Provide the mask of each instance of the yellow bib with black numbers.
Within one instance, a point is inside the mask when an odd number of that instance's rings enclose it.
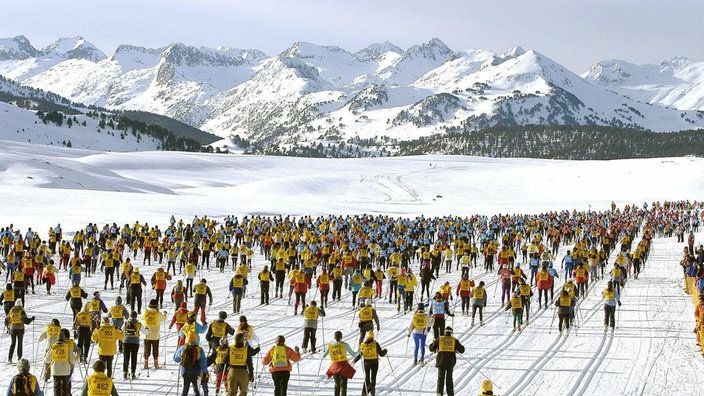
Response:
[[[76,316],[76,321],[80,327],[90,327],[91,325],[91,315],[89,312],[81,311],[83,312],[79,312]]]
[[[369,360],[378,359],[378,355],[376,346],[376,342],[366,343],[367,342],[360,344],[360,352],[364,358],[365,360]]]
[[[195,286],[195,293],[199,295],[206,295],[207,290],[207,286],[205,284],[199,283],[199,284]]]
[[[110,314],[111,318],[116,319],[123,319],[124,317],[124,307],[120,305],[121,306],[115,306],[111,307],[110,312]]]
[[[428,317],[426,313],[424,312],[415,312],[413,318],[413,325],[415,329],[423,329],[427,327]]]
[[[229,347],[218,347],[216,350],[216,357],[215,362],[216,364],[220,364],[224,363],[225,357],[228,356],[229,352]]]
[[[559,301],[559,305],[562,307],[567,307],[571,305],[571,298],[568,296],[560,296]]]
[[[71,298],[81,298],[82,296],[82,289],[79,287],[72,287],[70,290],[70,294]]]
[[[225,336],[226,324],[225,322],[214,321],[211,325],[211,332],[214,337],[221,338]]]
[[[361,288],[358,294],[358,297],[361,299],[371,298],[373,290],[371,289],[373,288],[367,287],[366,286]]]
[[[96,312],[100,310],[100,305],[101,301],[96,299],[92,299],[89,303],[89,310],[92,312]]]
[[[284,346],[275,346],[272,350],[272,359],[271,364],[275,367],[284,367],[288,366],[288,361],[286,347]]]
[[[474,297],[476,300],[480,300],[484,298],[485,294],[485,289],[481,287],[478,287],[474,289]]]
[[[107,396],[111,395],[112,391],[113,385],[112,379],[106,376],[105,373],[96,373],[89,377],[87,387],[89,396]]]
[[[8,316],[9,316],[9,322],[14,325],[17,324],[21,324],[23,323],[22,319],[22,315],[23,311],[21,309],[13,310],[15,309],[11,310]]]
[[[247,348],[246,343],[244,346],[239,348],[234,345],[229,348],[229,364],[233,366],[245,366],[247,361]],[[284,350],[284,359],[285,357],[285,348]]]
[[[51,346],[51,354],[53,362],[65,362],[69,360],[68,354],[69,352],[69,345],[62,343],[58,343]]]
[[[160,326],[159,325],[159,311],[149,309],[144,311],[144,322],[147,327],[152,327],[152,328]]]
[[[373,320],[373,308],[371,307],[364,307],[360,309],[359,316],[360,321],[364,322]]]
[[[319,311],[317,307],[308,306],[305,310],[304,315],[305,319],[312,320],[317,320],[319,315]]]
[[[441,336],[438,340],[438,348],[439,352],[454,352],[455,350],[455,338],[450,336]]]
[[[328,346],[328,351],[331,358],[332,362],[341,362],[347,360],[346,354],[345,343],[340,343],[336,345],[330,344]]]

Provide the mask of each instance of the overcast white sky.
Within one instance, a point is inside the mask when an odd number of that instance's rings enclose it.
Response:
[[[107,1],[81,0],[0,0],[0,38],[23,34],[39,49],[57,38],[81,35],[111,56],[118,44],[124,43],[156,48],[177,42],[198,46],[216,47],[220,45],[242,48],[257,48],[271,55],[282,51],[298,40],[324,45],[337,45],[350,51],[356,51],[372,43],[388,40],[403,48],[438,37],[454,50],[483,49],[501,53],[517,45],[538,51],[580,74],[598,60],[616,58],[636,63],[656,63],[679,55],[704,61],[704,46],[701,41],[704,36],[704,1],[662,0],[486,0],[482,1],[438,0],[360,0],[354,1],[314,0],[254,0],[250,1],[216,0],[191,1],[179,0],[129,0]]]

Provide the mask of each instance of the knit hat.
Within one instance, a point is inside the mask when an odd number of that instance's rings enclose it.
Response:
[[[187,309],[187,304],[184,300],[184,302],[181,302],[180,307],[180,308]]]
[[[116,306],[117,304],[118,306],[122,304],[122,298],[121,296],[117,296],[116,300],[115,304],[116,302]]]
[[[227,318],[227,313],[224,311],[220,311],[218,315],[219,319],[223,319],[223,320]]]
[[[371,299],[366,299],[365,304],[368,307],[372,306],[372,302]]]
[[[15,303],[15,307],[22,308],[23,306],[22,300],[17,300]]]
[[[367,331],[366,336],[367,339],[372,338],[373,340],[374,336],[374,332],[370,330],[371,331]]]
[[[193,344],[195,343],[197,339],[196,334],[195,332],[189,332],[187,336],[187,341],[189,344]]]
[[[155,310],[158,306],[158,303],[156,299],[151,299],[149,303],[149,308],[154,308]]]
[[[94,297],[100,298],[100,295],[99,291],[95,291],[97,292],[94,292]]]
[[[453,332],[453,331],[452,327],[449,327],[449,326],[445,328],[444,331],[445,334],[452,334]]]
[[[17,362],[17,368],[20,373],[25,374],[29,373],[30,368],[30,364],[28,360],[23,358]]]
[[[487,379],[485,379],[481,384],[482,393],[483,392],[493,392],[493,385],[491,381]]]
[[[418,303],[417,306],[417,310],[424,310],[424,304],[422,303]]]

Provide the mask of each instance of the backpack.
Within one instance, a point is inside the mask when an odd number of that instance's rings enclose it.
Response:
[[[134,337],[136,336],[138,331],[137,328],[137,321],[129,320],[126,322],[125,329],[125,336],[128,337]]]
[[[16,396],[32,396],[36,394],[31,389],[31,377],[27,374],[17,374],[13,379],[13,384],[11,390],[11,395]]]
[[[199,367],[200,353],[200,347],[193,345],[188,345],[184,347],[181,356],[181,360],[180,364],[187,370],[195,369]]]

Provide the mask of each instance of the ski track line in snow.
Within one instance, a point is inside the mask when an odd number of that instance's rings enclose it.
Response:
[[[515,389],[516,395],[520,395],[522,391],[526,388],[545,365],[553,358],[566,342],[567,338],[560,335],[557,335],[555,339],[545,352],[526,369],[516,383],[506,390],[504,392],[505,395],[510,395]]]
[[[523,373],[521,377],[509,388],[503,392],[506,395],[510,395],[515,390],[515,395],[520,395],[532,382],[535,377],[539,374],[542,369],[560,350],[567,340],[568,337],[558,334],[555,340]],[[575,308],[576,315],[579,315],[579,310],[584,299],[579,299]],[[589,289],[585,292],[588,297],[592,289],[596,289],[596,282],[591,282]]]
[[[571,389],[569,394],[584,395],[587,391],[592,380],[605,360],[610,350],[614,336],[614,332],[604,332],[601,343]],[[643,296],[643,285],[645,282],[645,297],[646,299],[645,310],[637,310],[638,316],[638,320],[642,321],[643,316],[648,312],[649,306],[648,300],[650,297],[649,293],[651,284],[646,273],[646,266],[643,266],[638,280],[644,280],[644,282],[638,282],[634,279],[626,283],[635,285],[627,289],[625,287],[621,289],[621,296],[628,295],[627,290],[638,290],[638,298]],[[634,362],[631,366],[624,392],[628,389],[636,365]],[[639,361],[643,343],[641,340],[638,345],[635,362]],[[649,258],[650,263],[647,267],[653,266],[652,258],[652,254],[655,249],[651,246]],[[643,329],[639,326],[639,338],[643,338]],[[652,337],[647,337],[650,346],[652,343]],[[594,309],[590,317],[596,314],[598,310]],[[623,318],[617,324],[620,328],[623,322]],[[649,326],[649,334],[652,335],[652,330]],[[624,336],[624,334],[619,333],[619,336]],[[649,315],[645,315],[646,321]],[[616,308],[620,311],[619,307]]]

